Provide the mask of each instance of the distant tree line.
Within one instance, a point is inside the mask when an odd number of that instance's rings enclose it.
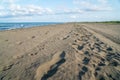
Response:
[[[120,21],[103,21],[105,22],[101,22],[104,23],[120,23]]]

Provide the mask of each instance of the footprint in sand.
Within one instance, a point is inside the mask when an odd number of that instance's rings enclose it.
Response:
[[[12,68],[14,64],[13,63],[8,65],[4,67],[3,66],[3,71],[6,71]]]
[[[31,38],[33,39],[37,36],[33,36]]]
[[[15,43],[19,45],[23,44],[23,42],[22,41],[18,41],[18,42]]]
[[[106,50],[108,51],[112,51],[113,49],[110,47],[109,46]]]
[[[90,56],[90,55],[89,51],[85,51],[84,53],[86,56]]]
[[[112,66],[118,67],[116,66],[120,65],[120,62],[116,60],[111,60],[113,61],[109,61],[111,62],[107,65]]]
[[[71,36],[68,35],[64,37],[63,40],[65,40]]]
[[[100,62],[99,61],[98,66],[106,66],[105,62]]]
[[[33,53],[27,54],[30,56],[34,56],[38,54],[38,52]]]
[[[109,63],[108,65],[111,66],[116,66],[120,65],[119,59],[120,61],[120,57],[119,53],[108,53],[106,56],[106,58]]]
[[[102,68],[98,67],[94,70],[96,71],[100,71],[101,69]]]
[[[83,43],[82,45],[78,45],[78,49],[77,47],[78,50],[82,50],[84,47]]]
[[[4,40],[7,42],[8,42],[8,39]]]
[[[89,63],[90,59],[86,57],[83,59],[83,64],[87,65]]]
[[[82,80],[82,76],[85,75],[85,74],[88,70],[89,69],[85,66],[83,66],[81,71],[79,73],[79,77],[78,75],[79,79],[80,80]]]
[[[59,66],[63,64],[65,61],[65,56],[66,54],[64,50],[62,53],[55,53],[57,54],[53,55],[52,60],[49,61],[39,66],[36,72],[35,79],[38,80],[46,80],[50,77],[54,75],[57,71]]]
[[[120,59],[120,54],[118,53],[113,53],[109,52],[111,53],[108,52],[108,54],[106,56],[107,61],[111,61],[111,60],[115,59],[119,61]]]

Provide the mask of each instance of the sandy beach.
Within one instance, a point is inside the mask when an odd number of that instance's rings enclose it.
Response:
[[[113,24],[109,23],[64,23],[66,24],[61,24],[45,26],[41,27],[35,27],[23,29],[19,29],[4,31],[0,31],[0,80],[120,80],[120,24],[114,23]]]

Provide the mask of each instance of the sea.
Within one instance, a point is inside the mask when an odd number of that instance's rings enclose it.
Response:
[[[41,26],[51,25],[56,24],[62,24],[62,22],[22,22],[16,23],[17,22],[13,23],[0,23],[0,31],[7,30],[15,29],[22,28],[36,27]]]

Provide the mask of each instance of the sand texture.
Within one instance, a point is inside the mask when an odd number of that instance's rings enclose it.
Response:
[[[0,31],[0,80],[120,80],[120,24],[92,23],[66,23],[64,24],[51,25],[42,27],[36,27],[24,29],[11,30],[7,31]]]

